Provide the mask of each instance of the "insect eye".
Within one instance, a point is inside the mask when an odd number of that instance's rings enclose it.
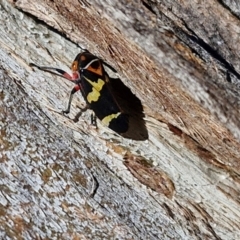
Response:
[[[72,71],[77,71],[78,69],[78,62],[76,61],[75,60],[72,64],[72,68],[71,66]]]

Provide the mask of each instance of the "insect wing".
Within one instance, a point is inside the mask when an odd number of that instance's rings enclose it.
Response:
[[[128,87],[118,78],[110,78],[110,80],[108,84],[108,87],[118,105],[121,110],[121,112],[128,116],[128,130],[120,135],[124,136],[123,137],[132,139],[137,140],[144,140],[148,139],[148,132],[146,127],[144,118],[145,116],[143,112],[143,107],[140,100],[136,97]]]
[[[99,119],[103,122],[103,124],[107,126],[114,131],[120,134],[126,132],[128,128],[128,115],[122,113],[111,91],[108,85],[109,79],[108,74],[103,71],[103,75],[100,75],[95,72],[89,70],[89,68],[83,70],[81,76],[81,81],[82,91],[84,96],[90,107],[94,112]]]

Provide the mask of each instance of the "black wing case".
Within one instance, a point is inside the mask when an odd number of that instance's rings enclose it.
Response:
[[[127,131],[129,127],[128,121],[128,115],[124,114],[121,110],[112,93],[108,85],[109,78],[106,72],[102,76],[98,75],[87,70],[84,70],[82,74],[81,80],[82,93],[86,101],[94,112],[97,117],[103,122],[103,124],[107,126],[114,131],[121,135]]]

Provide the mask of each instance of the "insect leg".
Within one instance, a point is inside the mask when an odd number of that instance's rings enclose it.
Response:
[[[96,116],[93,112],[91,115],[91,124],[95,126],[97,129],[97,125]]]
[[[74,122],[78,122],[79,118],[83,112],[84,112],[89,109],[89,105],[87,105],[78,112],[73,120]]]
[[[66,110],[63,111],[63,114],[68,114],[70,112],[71,104],[73,97],[73,96],[76,92],[80,90],[80,85],[76,85],[72,90],[70,94],[68,105]]]

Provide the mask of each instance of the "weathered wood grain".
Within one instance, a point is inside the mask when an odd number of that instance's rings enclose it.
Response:
[[[1,114],[0,210],[0,236],[4,239],[238,239],[240,219],[239,196],[240,149],[239,94],[239,8],[237,1],[152,1],[148,0],[138,1],[69,1],[31,1],[27,0],[9,1],[1,0],[0,24]],[[70,84],[61,79],[30,68],[27,64],[34,62],[42,65],[57,66],[67,70],[75,56],[81,50],[79,46],[88,49],[115,67],[124,83],[132,89],[144,104],[150,139],[145,142],[134,142],[115,135],[99,123],[99,130],[89,125],[91,112],[86,112],[77,124],[58,113],[65,108],[71,88]],[[84,100],[79,96],[74,98],[72,118]]]

